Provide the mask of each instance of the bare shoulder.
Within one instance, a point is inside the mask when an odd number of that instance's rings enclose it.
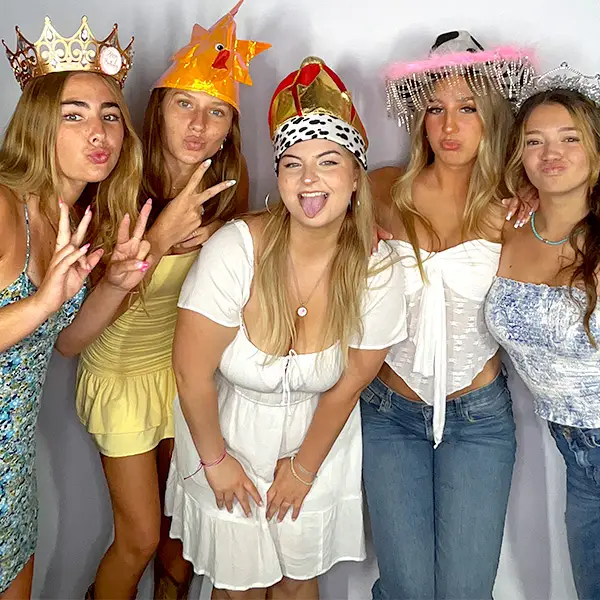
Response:
[[[510,233],[509,229],[511,228],[514,222],[507,222],[506,217],[508,212],[507,208],[503,206],[501,202],[493,202],[490,206],[483,227],[487,238],[492,241],[497,242],[501,242],[505,240],[505,235]]]
[[[400,176],[401,177],[404,172],[404,167],[388,166],[373,170],[368,174],[371,182],[373,196],[376,203],[379,203],[387,205],[391,202],[391,189]]]

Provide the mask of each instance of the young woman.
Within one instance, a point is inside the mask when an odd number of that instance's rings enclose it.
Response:
[[[192,573],[189,563],[182,559],[180,542],[168,539],[168,521],[162,517],[162,501],[172,447],[173,430],[172,405],[176,390],[171,358],[177,299],[186,274],[198,254],[198,249],[223,222],[247,208],[248,181],[240,146],[238,81],[250,82],[246,67],[254,55],[269,46],[235,39],[234,14],[239,6],[208,30],[195,26],[190,44],[173,56],[173,65],[156,83],[146,111],[144,126],[144,173],[141,199],[153,199],[153,213],[147,239],[152,244],[151,263],[141,295],[122,307],[120,315],[81,356],[77,390],[77,409],[80,418],[99,448],[112,502],[115,538],[99,565],[93,590],[95,598],[133,598],[142,574],[159,547],[155,564],[155,598],[185,598]]]
[[[116,36],[116,26],[94,62],[80,63],[77,55],[65,54],[57,62],[44,51],[46,39],[61,39],[48,20],[41,37],[35,45],[35,56],[21,54],[20,46],[33,47],[18,32],[19,42],[15,54],[7,49],[12,68],[24,90],[7,129],[0,153],[0,552],[0,596],[4,599],[30,597],[37,532],[37,506],[35,472],[35,430],[42,389],[53,345],[71,347],[88,328],[81,328],[78,317],[70,326],[84,298],[84,281],[102,256],[102,248],[87,255],[90,244],[83,245],[90,225],[95,232],[98,221],[96,208],[115,201],[117,189],[120,214],[137,214],[137,193],[141,172],[141,149],[120,90],[129,69],[130,47],[121,52]],[[149,245],[130,244],[128,217],[121,224],[120,251],[107,255],[105,274],[88,298],[92,307],[116,305],[141,278]],[[71,234],[69,211],[82,195],[94,199],[94,209],[85,211],[76,232]],[[84,19],[75,37],[85,47],[99,48]],[[122,62],[120,70],[106,68],[105,55],[118,56]],[[144,222],[138,222],[136,232],[143,234]],[[106,318],[105,311],[98,311],[99,322]],[[112,251],[107,239],[104,248]]]
[[[485,311],[486,321],[493,336],[507,351],[515,367],[533,395],[537,414],[546,421],[565,462],[567,475],[567,534],[576,589],[581,600],[599,600],[600,596],[600,367],[598,360],[600,329],[597,300],[600,257],[600,87],[598,79],[560,68],[539,79],[536,94],[525,101],[517,115],[506,175],[509,190],[526,182],[537,188],[540,202],[528,228],[517,231],[507,227],[498,274],[487,297]]]
[[[390,345],[405,337],[402,295],[388,292],[401,289],[401,273],[382,244],[371,260],[372,206],[366,168],[366,134],[341,79],[318,58],[309,57],[278,86],[271,103],[270,121],[281,202],[264,212],[226,225],[210,240],[189,273],[181,293],[174,347],[174,364],[177,380],[175,452],[167,486],[167,512],[172,515],[171,535],[181,539],[196,572],[207,575],[214,584],[213,599],[318,598],[317,576],[340,561],[364,559],[360,462],[360,426],[357,402],[361,390],[376,373]]]
[[[389,104],[394,112],[411,130],[411,156],[406,170],[384,169],[373,174],[380,225],[393,234],[392,244],[404,268],[409,336],[391,349],[377,378],[362,394],[363,442],[363,475],[381,577],[373,586],[373,599],[490,599],[498,563],[516,446],[510,396],[497,353],[498,347],[483,322],[483,303],[499,263],[502,224],[506,216],[498,192],[512,115],[507,97],[529,81],[531,68],[524,53],[516,49],[485,50],[465,31],[439,35],[428,60],[390,67],[388,83]]]

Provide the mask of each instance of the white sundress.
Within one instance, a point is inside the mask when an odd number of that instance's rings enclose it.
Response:
[[[287,355],[267,364],[268,356],[251,343],[244,328],[242,311],[250,295],[254,257],[252,237],[245,221],[234,221],[226,225],[208,241],[188,275],[181,292],[179,307],[197,312],[224,326],[239,327],[237,335],[224,352],[216,375],[220,425],[228,452],[239,461],[261,495],[265,506],[257,507],[251,499],[252,515],[247,518],[236,500],[232,514],[217,508],[213,491],[208,484],[203,469],[197,472],[199,457],[177,398],[174,405],[175,447],[167,485],[165,513],[172,517],[171,536],[182,540],[185,557],[193,564],[196,573],[208,576],[215,587],[236,590],[272,586],[284,576],[298,580],[311,579],[327,571],[337,562],[346,560],[359,561],[365,558],[361,484],[362,450],[359,406],[355,407],[324,462],[295,522],[289,512],[281,523],[266,518],[266,494],[274,479],[274,470],[278,459],[292,455],[298,450],[309,427],[321,393],[333,387],[343,373],[343,361],[338,343],[319,353],[297,354],[292,350]],[[364,302],[362,341],[352,346],[364,349],[383,349],[396,343],[407,336],[401,268],[396,264],[371,277]],[[382,244],[371,261],[381,261],[388,253]]]

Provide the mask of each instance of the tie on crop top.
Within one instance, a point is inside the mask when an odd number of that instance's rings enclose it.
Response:
[[[501,244],[477,238],[439,252],[420,250],[426,277],[425,284],[419,272],[415,255],[411,244],[401,240],[388,241],[398,254],[404,269],[404,292],[407,304],[408,337],[391,348],[386,359],[387,363],[423,401],[434,407],[433,428],[435,447],[441,442],[445,423],[446,396],[468,386],[498,349],[498,345],[488,330],[484,318],[484,301],[498,268]]]

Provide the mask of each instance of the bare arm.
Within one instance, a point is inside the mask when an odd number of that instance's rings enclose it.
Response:
[[[55,347],[63,356],[75,356],[95,340],[102,332],[116,317],[127,293],[112,286],[103,278],[86,299],[73,322],[59,334]]]
[[[282,521],[290,506],[293,507],[292,519],[296,519],[315,476],[345,424],[360,396],[361,391],[376,377],[387,353],[387,348],[382,350],[366,350],[350,349],[348,365],[339,381],[329,390],[320,396],[318,405],[304,440],[295,458],[296,475],[292,472],[290,459],[280,460],[275,473],[275,480],[268,492],[267,499],[267,515],[269,519],[278,513],[278,520]]]
[[[40,303],[35,295],[0,308],[0,352],[4,351],[30,334],[50,316],[51,312]],[[0,191],[0,276],[3,280],[10,277],[11,265],[7,263],[9,259],[8,253],[10,243],[18,224],[13,206],[9,205],[9,201]]]
[[[403,169],[396,167],[384,167],[372,171],[369,175],[371,183],[373,197],[377,224],[388,231],[392,231],[392,189],[394,184],[403,173]]]
[[[225,349],[235,337],[238,328],[223,327],[202,315],[189,310],[179,309],[173,347],[173,364],[181,407],[200,457],[206,462],[212,462],[223,453],[224,443],[220,428],[218,416],[217,393],[214,375]]]
[[[147,239],[151,245],[151,264],[150,275],[162,257],[170,252],[172,248],[179,246],[182,242],[186,242],[185,248],[192,247],[188,243],[193,237],[194,233],[202,224],[202,205],[214,196],[236,184],[236,181],[225,181],[198,193],[197,189],[212,161],[208,160],[202,163],[193,174],[185,187],[162,211],[148,232]]]
[[[79,247],[87,229],[91,217],[86,215],[75,233],[71,235],[67,205],[60,206],[60,219],[55,251],[47,271],[36,293],[29,297],[0,308],[0,351],[6,350],[32,333],[51,315],[61,308],[62,304],[74,296],[83,286],[85,279],[100,259],[101,254],[95,253],[85,258],[88,246]],[[16,226],[16,220],[8,218],[0,220],[0,238],[2,238],[2,230],[11,225]],[[2,254],[0,254],[0,266],[2,263]]]
[[[178,315],[174,344],[173,359],[180,404],[198,453],[204,463],[209,464],[218,461],[218,465],[205,467],[206,478],[214,493],[217,506],[233,511],[234,497],[238,500],[245,514],[249,517],[251,510],[248,496],[252,497],[257,505],[262,505],[260,495],[238,461],[227,453],[219,422],[217,394],[214,376],[224,350],[234,338],[238,329],[220,325],[201,315],[181,308]],[[219,460],[224,454],[224,460]]]
[[[63,330],[57,339],[56,348],[64,356],[73,356],[79,353],[96,339],[108,325],[109,325],[129,307],[128,295],[141,282],[149,268],[149,262],[145,260],[150,252],[150,243],[143,238],[151,208],[151,203],[147,202],[139,213],[132,235],[130,231],[130,219],[127,215],[120,224],[115,245],[105,274],[87,298],[72,324]]]
[[[207,242],[209,238],[225,224],[225,221],[217,219],[206,225],[202,225],[194,231],[190,237],[174,245],[172,250],[177,254],[187,252],[194,248],[198,248]],[[249,209],[249,182],[247,165],[244,157],[242,155],[242,167],[240,179],[237,183],[234,197],[236,202],[235,217],[247,213]]]
[[[307,433],[297,455],[298,462],[309,471],[316,473],[329,452],[355,406],[363,389],[376,377],[385,359],[388,349],[378,350],[360,350],[350,348],[349,353],[349,363],[342,376],[335,386],[320,396],[318,405]]]

